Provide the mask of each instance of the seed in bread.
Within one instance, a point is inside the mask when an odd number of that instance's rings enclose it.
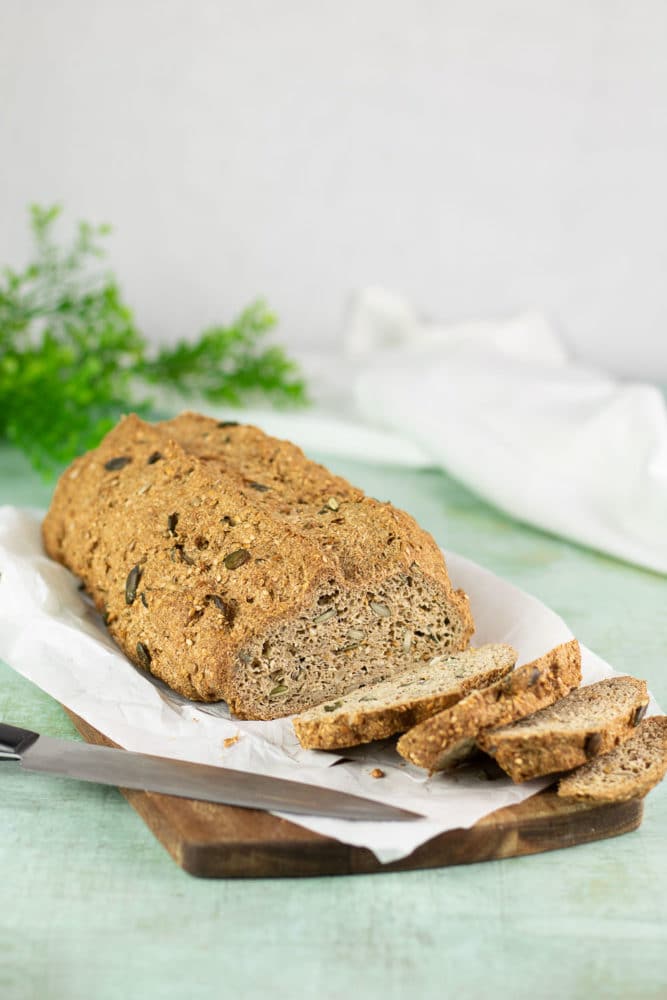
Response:
[[[95,450],[77,459],[61,478],[42,529],[46,551],[81,578],[107,623],[110,633],[131,660],[189,698],[202,701],[226,700],[240,718],[269,719],[284,716],[401,672],[410,664],[467,647],[474,628],[467,596],[451,586],[444,559],[434,540],[403,512],[365,496],[362,491],[308,459],[295,445],[266,436],[257,428],[187,414],[153,426],[132,415],[121,422]]]
[[[554,704],[508,726],[481,734],[477,743],[517,782],[578,767],[594,757],[605,754],[632,735],[644,716],[648,705],[646,682],[628,676],[609,678],[574,691]]]
[[[654,716],[641,722],[635,733],[613,750],[583,765],[561,779],[558,788],[558,795],[565,798],[589,802],[620,802],[644,796],[661,781],[667,772],[667,716]]]
[[[293,724],[301,745],[306,748],[333,749],[353,746],[384,738],[403,731],[457,701],[474,687],[482,687],[509,673],[516,662],[517,653],[511,646],[489,644],[479,648],[437,657],[425,664],[420,664],[390,680],[362,688],[332,702],[325,702],[293,718]]]
[[[415,726],[402,736],[397,745],[398,752],[407,760],[432,772],[454,768],[474,752],[479,735],[487,728],[505,724],[552,703],[566,694],[581,682],[581,656],[578,641],[572,640],[553,649],[543,656],[516,669],[504,679],[481,690],[473,691],[452,707]]]

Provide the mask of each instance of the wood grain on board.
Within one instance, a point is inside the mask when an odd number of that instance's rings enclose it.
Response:
[[[490,813],[471,828],[448,831],[422,845],[408,857],[394,863],[381,865],[370,850],[344,844],[262,811],[196,801],[156,793],[121,789],[123,794],[175,860],[186,871],[199,877],[294,877],[368,873],[429,868],[507,858],[569,847],[630,832],[642,823],[643,800],[598,806],[561,800],[551,788],[519,803]],[[116,745],[79,717],[65,709],[79,732],[89,743],[110,746]]]

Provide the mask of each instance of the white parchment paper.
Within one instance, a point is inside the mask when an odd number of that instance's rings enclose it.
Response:
[[[0,506],[0,657],[17,671],[126,749],[280,777],[332,788],[398,805],[424,815],[425,819],[408,822],[361,822],[283,815],[291,821],[344,842],[369,848],[383,864],[403,858],[424,842],[447,830],[470,826],[487,813],[526,798],[548,783],[542,780],[515,786],[507,777],[491,781],[480,768],[468,768],[460,774],[430,777],[400,759],[389,740],[350,751],[345,760],[335,754],[301,749],[289,718],[270,722],[242,722],[231,717],[225,704],[203,705],[186,700],[133,666],[110,639],[97,612],[79,590],[75,577],[44,555],[40,535],[41,512]],[[535,658],[573,635],[564,622],[540,602],[463,557],[446,553],[451,580],[469,594],[477,629],[472,643],[509,642],[519,651],[519,664]],[[584,684],[614,674],[613,668],[582,646]],[[386,777],[373,779],[371,771],[379,766]],[[660,710],[653,701],[650,711]],[[228,747],[224,741],[237,737]]]

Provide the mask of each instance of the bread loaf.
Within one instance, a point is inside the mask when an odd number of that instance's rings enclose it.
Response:
[[[121,422],[95,450],[77,459],[60,479],[42,529],[46,552],[80,577],[106,621],[112,636],[133,662],[192,700],[226,700],[239,718],[268,719],[288,715],[366,684],[383,680],[437,655],[466,648],[474,628],[466,594],[452,588],[441,551],[408,514],[370,497],[305,457],[297,446],[269,437],[256,428],[188,414],[153,426],[132,415]]]

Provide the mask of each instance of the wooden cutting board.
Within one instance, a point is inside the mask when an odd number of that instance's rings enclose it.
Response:
[[[471,828],[448,831],[425,843],[406,859],[382,866],[369,850],[341,843],[264,812],[183,799],[156,793],[121,789],[123,794],[175,860],[186,871],[199,877],[285,877],[366,873],[429,868],[506,858],[573,846],[626,833],[639,827],[643,813],[643,800],[593,807],[561,800],[550,788],[516,805],[500,809],[482,819]],[[116,745],[80,718],[66,709],[77,730],[89,743],[111,746]]]

